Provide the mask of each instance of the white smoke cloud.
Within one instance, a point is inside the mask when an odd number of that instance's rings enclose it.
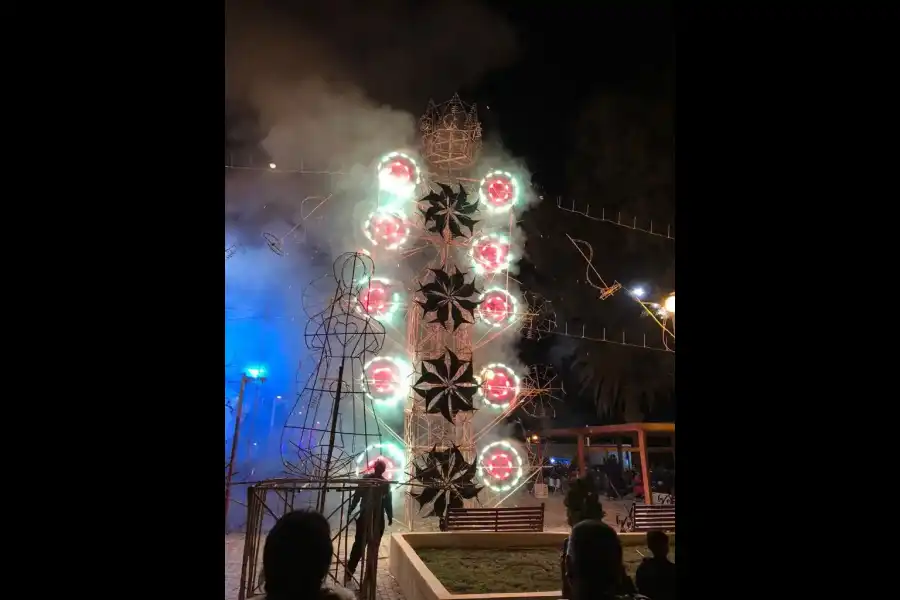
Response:
[[[515,37],[506,21],[471,1],[411,3],[396,0],[370,5],[340,0],[294,13],[272,8],[269,2],[229,2],[227,12],[227,94],[245,101],[257,110],[264,135],[262,145],[278,169],[267,172],[231,172],[226,179],[226,245],[236,243],[247,251],[246,260],[260,252],[285,264],[278,270],[262,269],[257,276],[285,289],[296,304],[311,278],[330,271],[332,257],[367,246],[360,226],[376,203],[375,163],[386,152],[405,149],[416,155],[418,113],[431,95],[440,101],[515,55]],[[504,150],[499,140],[486,141],[471,177],[478,179],[492,169],[513,172],[521,186],[517,216],[536,200],[524,162]],[[435,255],[434,249],[427,248],[411,255],[376,260],[376,275],[405,283],[407,299],[416,291],[425,266]],[[513,327],[476,351],[476,372],[485,364],[500,362],[512,367],[522,378],[527,371],[517,356],[518,329]],[[501,231],[509,236],[520,258],[524,249],[524,234],[514,218],[481,214],[477,232]],[[401,313],[395,325],[388,324],[384,355],[406,355],[406,321]],[[479,278],[479,288],[501,286],[517,297],[523,309],[522,296],[514,279],[499,275],[490,281]],[[477,447],[512,435],[513,427],[502,420],[485,432]],[[492,410],[479,410],[474,417],[474,430],[482,430],[497,416]],[[473,342],[484,334],[484,325],[473,326]],[[460,256],[463,269],[470,262]]]

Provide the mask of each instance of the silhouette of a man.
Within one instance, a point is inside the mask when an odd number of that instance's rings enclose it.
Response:
[[[669,549],[669,538],[663,531],[652,531],[647,533],[647,546],[653,554],[653,558],[645,558],[636,571],[636,582],[639,592],[655,600],[674,600],[676,596],[676,566],[668,559]]]
[[[351,581],[356,568],[361,558],[365,544],[366,519],[367,509],[368,487],[359,487],[350,502],[349,510],[351,514],[357,505],[360,504],[360,513],[356,520],[356,531],[355,538],[348,561],[344,580],[346,585]],[[378,545],[385,530],[385,515],[387,519],[387,524],[391,526],[393,518],[391,494],[386,484],[381,496],[381,507],[374,510],[373,515],[375,522],[375,531]],[[378,479],[386,481],[384,475],[387,466],[383,461],[377,460],[373,466],[373,473],[365,475],[363,479]]]

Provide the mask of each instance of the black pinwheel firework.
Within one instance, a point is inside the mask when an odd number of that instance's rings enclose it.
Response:
[[[475,463],[468,463],[457,446],[453,445],[449,450],[437,450],[436,446],[430,451],[422,456],[422,466],[414,462],[412,478],[424,486],[419,493],[409,493],[418,502],[420,512],[430,505],[430,511],[424,516],[428,517],[435,516],[445,520],[449,508],[462,508],[464,500],[474,499],[483,488],[474,483],[477,469]]]
[[[424,314],[435,313],[435,317],[430,323],[439,323],[446,328],[448,321],[452,321],[453,332],[464,323],[472,323],[474,309],[478,306],[479,302],[471,299],[480,292],[475,288],[474,282],[465,283],[465,273],[455,269],[452,276],[442,269],[430,269],[434,274],[434,281],[421,286],[419,290],[425,297],[424,301],[416,301],[423,309]],[[468,313],[469,319],[466,318],[464,313]]]
[[[478,389],[478,384],[475,379],[471,361],[464,361],[448,348],[441,358],[423,361],[421,375],[415,383],[413,389],[425,402],[426,412],[433,414],[441,413],[452,424],[458,412],[474,411],[473,398]]]
[[[433,191],[422,200],[430,205],[425,209],[420,209],[424,217],[425,228],[431,232],[442,236],[445,230],[449,230],[451,237],[454,238],[471,236],[474,225],[478,222],[470,216],[475,213],[478,206],[477,202],[470,202],[464,189],[460,186],[459,191],[455,193],[450,186],[439,183],[441,190],[440,194]],[[463,232],[462,227],[468,229],[468,235]]]

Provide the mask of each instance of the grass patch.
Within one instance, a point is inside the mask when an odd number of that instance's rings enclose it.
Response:
[[[422,548],[416,550],[417,554],[442,584],[453,594],[534,592],[552,591],[560,589],[559,547],[539,547],[535,548],[498,549]]]
[[[560,590],[561,578],[559,565],[560,547],[537,547],[508,549],[422,548],[416,550],[419,557],[449,592],[455,594],[544,592]],[[637,568],[645,557],[652,555],[645,545],[623,546],[623,560],[628,575],[634,579]],[[674,562],[674,539],[670,544],[671,552],[668,558]]]

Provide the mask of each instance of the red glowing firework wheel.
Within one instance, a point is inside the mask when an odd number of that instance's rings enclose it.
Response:
[[[500,326],[512,319],[515,313],[515,300],[509,293],[502,289],[491,289],[482,294],[478,308],[478,313],[482,320],[492,326]]]
[[[385,317],[391,310],[391,296],[387,284],[384,280],[380,280],[372,279],[367,286],[363,288],[358,297],[359,308],[365,313],[377,317]]]
[[[519,380],[511,368],[501,364],[491,364],[482,369],[480,377],[480,393],[485,402],[492,407],[504,410],[514,403],[519,391]]]
[[[471,254],[477,269],[486,273],[495,273],[503,270],[508,267],[510,260],[510,246],[509,241],[500,235],[492,234],[493,235],[483,236],[473,241],[471,249]]]
[[[504,492],[513,489],[521,480],[523,473],[523,463],[522,458],[513,445],[505,441],[496,441],[482,449],[479,457],[481,478],[486,487],[496,492]]]
[[[379,184],[382,190],[402,196],[406,196],[414,192],[415,187],[419,181],[418,167],[412,158],[399,152],[386,155],[380,162],[378,168]]]
[[[396,471],[396,467],[392,461],[386,457],[382,456],[371,459],[363,470],[360,471],[360,476],[374,472],[375,464],[380,461],[385,463],[386,468],[384,476],[387,480],[393,479],[393,476]]]
[[[355,470],[357,477],[373,472],[376,461],[381,461],[385,463],[386,469],[384,476],[387,480],[398,481],[405,481],[405,454],[397,445],[390,443],[378,443],[368,446],[366,450],[357,457]]]
[[[414,167],[409,162],[402,159],[397,159],[388,164],[385,168],[386,174],[404,183],[409,183],[414,181]]]
[[[512,475],[514,464],[512,459],[506,450],[497,450],[485,459],[483,466],[486,476],[498,481],[503,482],[509,479]]]
[[[387,400],[394,396],[400,383],[400,374],[399,367],[390,360],[377,358],[370,362],[365,370],[366,387],[369,395],[375,400]]]
[[[396,403],[405,399],[408,388],[407,378],[413,369],[402,360],[390,357],[376,357],[368,362],[363,368],[363,388],[367,397],[372,400],[383,405]]]
[[[494,211],[502,211],[507,210],[513,206],[517,199],[517,192],[515,180],[509,173],[495,171],[488,174],[482,181],[480,188],[480,197],[482,202],[486,204],[488,208]]]
[[[398,248],[407,240],[409,233],[409,227],[404,218],[396,213],[384,212],[378,212],[371,215],[364,224],[364,232],[367,237],[374,245],[384,247],[389,250]]]

